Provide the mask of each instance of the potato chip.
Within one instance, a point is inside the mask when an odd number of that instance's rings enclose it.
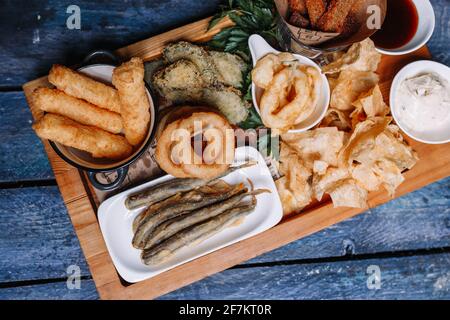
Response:
[[[393,197],[398,186],[404,181],[404,177],[402,176],[400,168],[392,161],[386,159],[380,160],[382,161],[377,161],[373,169],[382,182],[383,186],[388,192],[391,197]]]
[[[312,189],[309,182],[312,172],[304,166],[302,160],[296,152],[286,144],[282,142],[281,144],[280,157],[280,163],[279,170],[284,176],[276,182],[277,188],[281,198],[284,212],[287,213],[295,212],[300,210],[309,204],[312,200]]]
[[[324,74],[332,74],[340,72],[345,70],[360,71],[376,71],[381,60],[381,55],[376,50],[373,41],[368,38],[361,42],[353,44],[347,52],[341,56],[331,63],[321,68]]]
[[[350,176],[349,170],[346,168],[340,167],[342,168],[330,168],[327,170],[325,175],[315,175],[313,178],[313,188],[314,194],[317,200],[321,201],[324,194],[330,192],[328,191],[333,190],[340,181],[348,179]]]
[[[343,131],[347,131],[352,129],[351,121],[350,119],[349,112],[345,112],[337,109],[329,108],[325,116],[320,125],[320,127],[336,127],[340,130]]]
[[[378,190],[382,182],[382,181],[375,173],[371,165],[361,164],[357,164],[352,167],[351,172],[352,177],[360,186],[369,191],[374,191]]]
[[[364,208],[368,208],[367,201],[368,192],[357,184],[353,179],[349,179],[342,182],[335,187],[330,193],[331,198],[333,202],[334,208],[341,207]]]
[[[357,123],[361,122],[368,118],[382,116],[380,117],[384,117],[389,114],[390,110],[389,106],[384,102],[383,96],[380,89],[378,85],[369,90],[368,92],[361,94],[359,98],[351,104],[356,108],[350,115],[352,123],[352,127],[355,127]]]
[[[361,93],[366,92],[375,86],[379,81],[379,76],[373,72],[345,70],[340,75],[338,79],[338,83],[332,92],[331,97],[330,106],[335,109],[342,110],[354,110],[353,102],[357,100]]]
[[[392,118],[375,117],[367,120],[358,124],[346,145],[340,152],[339,157],[340,164],[344,166],[350,166],[355,161],[368,164],[373,163],[380,156],[377,154],[372,152],[375,145],[375,140],[380,134],[384,132],[389,124],[392,120]]]
[[[340,131],[335,127],[330,127],[328,128],[320,128],[301,133],[288,133],[281,135],[281,139],[298,153],[301,157],[305,165],[308,169],[312,170],[314,166],[314,161],[320,160],[326,162],[330,165],[335,166],[338,164],[337,157],[339,152],[342,148],[344,143],[344,132]]]

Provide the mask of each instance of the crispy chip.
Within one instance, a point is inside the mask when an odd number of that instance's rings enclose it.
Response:
[[[281,139],[298,153],[302,158],[306,167],[312,170],[314,165],[314,161],[320,160],[326,162],[330,165],[335,166],[338,164],[337,157],[339,152],[343,146],[344,142],[344,132],[340,132],[336,127],[331,127],[327,128],[320,128],[301,133],[289,133],[281,135]]]
[[[393,162],[386,159],[380,160],[382,161],[377,161],[374,167],[374,171],[381,180],[384,187],[388,192],[391,197],[393,197],[398,186],[404,181],[404,177],[402,176],[400,168]]]
[[[328,74],[332,74],[340,72],[345,70],[360,71],[372,71],[372,72],[376,71],[381,60],[381,55],[376,51],[375,46],[372,40],[369,38],[361,42],[353,44],[347,52],[341,56],[331,63],[327,65],[322,68],[323,73]]]
[[[372,166],[363,164],[357,164],[352,167],[351,171],[352,177],[360,186],[369,191],[374,191],[378,190],[382,182],[382,180],[377,176],[372,168]]]
[[[382,116],[380,117],[384,117],[389,114],[390,110],[389,106],[384,102],[383,96],[380,89],[378,85],[367,92],[360,95],[360,98],[351,104],[356,108],[350,115],[352,123],[352,127],[356,127],[356,124],[363,121],[368,118]]]
[[[335,187],[330,193],[331,198],[333,202],[334,208],[341,207],[364,208],[368,208],[367,201],[368,192],[357,184],[353,179],[349,179],[342,182]]]
[[[327,170],[325,175],[315,175],[313,178],[313,188],[314,194],[317,200],[321,201],[324,194],[330,192],[328,191],[333,190],[340,181],[347,179],[351,176],[347,168],[342,167],[340,168],[330,168]]]
[[[366,92],[372,88],[378,83],[379,79],[378,75],[376,73],[369,71],[370,72],[362,71],[356,71],[346,70],[341,73],[338,79],[338,83],[334,89],[331,95],[331,99],[330,104],[331,107],[340,110],[350,110],[354,108],[352,104],[360,95],[362,93]]]
[[[337,109],[329,108],[327,111],[326,115],[322,121],[320,125],[322,127],[336,127],[340,130],[343,131],[347,131],[353,128],[352,127],[352,126],[349,114],[348,113],[350,112],[345,112]]]
[[[276,182],[277,187],[283,206],[284,213],[290,213],[299,211],[309,204],[312,200],[312,189],[309,182],[312,172],[303,165],[303,161],[295,151],[286,144],[282,142],[281,144],[280,159],[280,165],[279,170],[284,176]]]

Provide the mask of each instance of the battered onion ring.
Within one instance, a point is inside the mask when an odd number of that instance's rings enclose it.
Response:
[[[277,73],[283,69],[284,65],[292,62],[296,60],[292,54],[285,52],[287,53],[283,53],[277,54],[270,53],[265,56],[256,63],[255,67],[252,72],[252,78],[257,86],[263,89],[267,89],[272,81],[276,73]]]
[[[288,130],[294,126],[299,124],[305,120],[313,113],[318,101],[321,81],[320,74],[315,68],[302,66],[297,63],[290,63],[289,65],[274,75],[270,85],[268,85],[261,98],[260,104],[261,118],[266,126],[273,129]]]
[[[163,170],[176,177],[184,178],[188,177],[206,179],[210,179],[220,175],[226,171],[234,160],[235,142],[233,129],[225,118],[215,113],[209,112],[196,112],[187,118],[177,120],[166,127],[161,134],[157,144],[155,156],[158,163]],[[199,135],[201,134],[206,142],[206,146],[202,151],[201,155],[195,151],[191,143],[191,138]],[[176,137],[182,137],[178,141]]]

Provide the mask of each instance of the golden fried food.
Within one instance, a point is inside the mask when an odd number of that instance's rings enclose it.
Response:
[[[316,28],[320,19],[326,11],[327,9],[327,2],[324,0],[305,0],[305,1],[311,24],[314,28]]]
[[[276,54],[270,53],[265,56],[258,61],[252,71],[252,78],[257,86],[263,89],[267,89],[274,77],[276,73],[280,72],[285,66],[285,65],[296,61],[295,57],[291,54],[286,52],[284,53]]]
[[[63,92],[56,89],[44,88],[37,88],[33,93],[33,100],[35,104],[40,110],[65,116],[82,124],[94,126],[115,134],[121,133],[123,127],[122,124],[122,118],[118,113],[112,112],[105,109],[99,108],[83,100],[78,99],[68,95]]]
[[[120,114],[120,104],[119,97],[117,93],[117,90],[107,85],[92,79],[80,73],[61,65],[53,65],[48,77],[49,82],[67,94],[74,97],[88,101],[88,102],[101,108],[106,109]]]
[[[374,72],[376,71],[381,60],[381,54],[376,51],[374,42],[369,38],[361,42],[356,43],[351,46],[349,50],[341,55],[331,63],[321,68],[324,74],[335,74],[342,71],[346,70],[359,71],[369,72],[370,71]]]
[[[83,125],[65,117],[49,113],[45,115],[37,122],[33,125],[33,129],[40,138],[54,141],[70,147],[89,152],[95,158],[124,159],[132,153],[132,148],[122,136],[112,134],[101,129],[95,127]]]
[[[116,68],[113,73],[112,82],[117,89],[121,104],[121,108],[120,112],[123,119],[123,123],[125,136],[129,143],[135,146],[140,145],[145,138],[147,134],[150,121],[150,104],[144,81],[144,65],[142,59],[138,58],[132,58],[131,60]]]
[[[296,11],[303,15],[304,15],[308,14],[306,5],[305,0],[289,0],[289,9],[292,11]]]
[[[320,96],[321,84],[321,79],[320,72],[313,67],[301,65],[290,53],[282,53],[277,55],[273,54],[269,54],[262,58],[256,65],[252,72],[252,79],[258,87],[265,89],[260,101],[259,106],[261,117],[265,126],[273,129],[288,130],[306,120],[314,111]]]
[[[355,1],[356,0],[330,0],[327,11],[323,14],[317,23],[318,28],[323,31],[328,32],[338,32],[338,33],[343,31],[344,24],[351,9]]]
[[[197,112],[188,117],[180,119],[173,122],[166,127],[159,137],[155,153],[155,158],[161,169],[174,176],[180,178],[192,178],[209,179],[223,174],[234,160],[235,142],[233,129],[224,117],[212,112]],[[195,140],[192,146],[192,140]]]

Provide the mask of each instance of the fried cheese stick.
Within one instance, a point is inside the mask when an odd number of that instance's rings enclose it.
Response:
[[[59,115],[48,113],[32,126],[39,138],[55,141],[61,144],[91,153],[94,158],[122,159],[131,154],[132,148],[128,143],[124,137],[112,134],[101,129],[95,127],[83,125],[65,117]]]
[[[44,111],[65,116],[82,124],[94,126],[115,134],[121,133],[123,127],[121,116],[117,113],[100,108],[87,102],[68,95],[63,92],[56,89],[44,88],[37,88],[33,93],[33,101],[38,108]]]
[[[147,133],[150,120],[150,103],[147,94],[144,81],[144,65],[142,59],[138,58],[132,58],[131,60],[116,68],[113,73],[112,80],[113,84],[117,88],[121,104],[121,114],[123,121],[125,136],[129,143],[135,146],[141,144]]]
[[[60,90],[71,96],[85,100],[99,107],[118,113],[120,113],[120,102],[117,90],[107,85],[92,79],[80,73],[61,65],[53,65],[48,77],[49,82],[55,86]]]

